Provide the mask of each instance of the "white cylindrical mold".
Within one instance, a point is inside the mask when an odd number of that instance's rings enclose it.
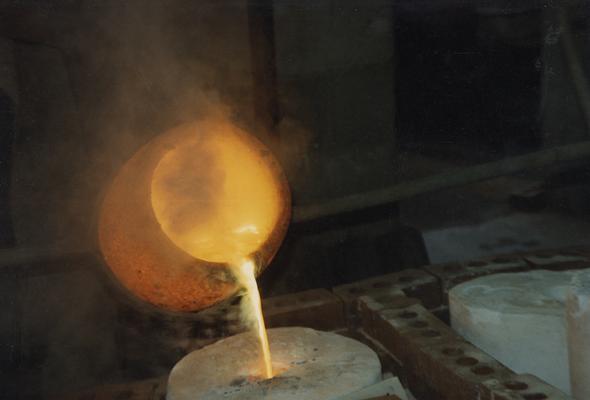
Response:
[[[540,270],[520,273],[507,273],[485,276],[455,286],[449,293],[449,302],[452,327],[469,341],[517,373],[533,374],[562,391],[569,394],[570,390],[567,344],[565,322],[565,300],[574,272],[569,271],[557,272]]]
[[[566,306],[566,319],[571,388],[573,397],[578,400],[583,400],[590,399],[590,277],[588,274],[580,273],[573,278],[571,287],[567,297]]]

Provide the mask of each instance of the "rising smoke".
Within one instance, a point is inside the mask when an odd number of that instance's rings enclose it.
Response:
[[[67,22],[71,27],[51,46],[18,44],[16,62],[20,71],[20,132],[15,144],[16,151],[12,200],[18,244],[22,246],[55,245],[82,250],[95,248],[98,210],[105,189],[118,170],[140,146],[170,127],[208,116],[231,118],[256,133],[252,105],[252,81],[245,2],[128,0],[89,1],[55,18],[53,27],[56,31]],[[170,327],[137,328],[138,336],[129,333],[131,323],[112,300],[113,292],[96,284],[95,274],[78,274],[71,280],[65,272],[59,276],[41,277],[24,285],[22,344],[25,353],[35,353],[41,361],[40,379],[35,382],[47,393],[62,392],[100,384],[104,380],[123,379],[133,366],[122,369],[120,342],[135,340],[136,354],[126,354],[148,368],[161,362],[154,354],[173,353],[174,343],[162,339]],[[147,377],[149,371],[134,377]],[[48,302],[48,297],[62,300]]]

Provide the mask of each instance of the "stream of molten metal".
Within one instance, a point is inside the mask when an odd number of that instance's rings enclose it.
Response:
[[[268,340],[261,308],[261,301],[256,279],[257,266],[250,256],[258,251],[269,239],[276,227],[284,207],[280,184],[264,152],[229,124],[221,123],[212,123],[201,129],[211,129],[211,134],[204,133],[195,128],[180,142],[165,153],[154,170],[151,185],[151,201],[155,217],[162,230],[175,245],[196,259],[230,266],[238,282],[246,291],[241,307],[242,320],[256,332],[264,362],[264,368],[261,374],[270,379],[273,374]]]
[[[244,300],[242,303],[242,311],[248,320],[253,323],[256,331],[263,359],[264,377],[267,379],[273,378],[273,374],[270,350],[265,324],[262,312],[261,300],[255,275],[255,263],[251,260],[247,259],[237,266],[236,276],[240,284],[245,288],[246,292]]]

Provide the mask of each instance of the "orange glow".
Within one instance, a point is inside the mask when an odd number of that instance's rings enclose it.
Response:
[[[182,145],[169,150],[158,163],[154,171],[151,184],[151,202],[156,219],[166,236],[178,247],[195,258],[211,262],[228,264],[238,282],[246,291],[245,299],[242,303],[243,319],[252,327],[258,338],[262,356],[264,378],[273,377],[269,345],[261,308],[261,302],[256,280],[256,269],[253,261],[249,259],[268,239],[278,222],[283,206],[275,176],[262,155],[239,135],[233,132],[230,126],[221,124],[216,126],[214,134],[202,135],[197,129]]]
[[[242,302],[242,308],[243,318],[248,322],[253,324],[259,341],[264,370],[264,376],[267,380],[273,377],[273,371],[269,344],[262,311],[260,296],[255,276],[255,264],[250,260],[246,260],[236,267],[235,274],[238,281],[246,290],[245,301]]]
[[[240,285],[234,277],[235,267],[246,259],[256,260],[256,274],[264,270],[274,256],[287,230],[291,210],[288,184],[280,166],[269,150],[261,142],[225,118],[210,118],[178,126],[163,133],[144,145],[122,167],[105,194],[100,214],[98,239],[106,263],[120,283],[138,297],[159,307],[175,311],[197,311],[213,305],[234,294]]]
[[[266,241],[277,224],[283,205],[275,178],[265,159],[227,125],[218,125],[214,135],[203,136],[196,129],[194,135],[182,145],[167,152],[155,168],[151,188],[151,201],[156,218],[165,234],[179,247],[193,257],[211,262],[232,264],[251,255]]]

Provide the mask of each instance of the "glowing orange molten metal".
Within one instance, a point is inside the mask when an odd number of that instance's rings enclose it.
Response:
[[[180,248],[195,258],[218,263],[233,263],[255,252],[268,238],[280,217],[282,206],[280,189],[266,160],[242,136],[227,134],[200,136],[195,135],[184,141],[183,145],[169,151],[161,160],[154,171],[151,189],[151,201],[156,218],[165,234]]]
[[[208,120],[181,126],[161,135],[144,146],[126,163],[112,184],[104,200],[99,223],[99,240],[104,257],[114,274],[124,286],[139,297],[158,306],[177,311],[194,311],[210,306],[235,292],[238,286],[230,268],[248,259],[255,260],[260,272],[272,259],[285,234],[290,214],[290,198],[288,186],[280,167],[268,149],[257,140],[226,121]]]
[[[246,304],[242,303],[242,309],[243,317],[252,324],[259,341],[259,347],[262,355],[263,375],[267,380],[273,377],[273,371],[269,343],[264,320],[262,312],[261,301],[257,283],[255,277],[255,266],[252,261],[248,260],[243,262],[234,269],[235,273],[239,280],[246,290]]]

